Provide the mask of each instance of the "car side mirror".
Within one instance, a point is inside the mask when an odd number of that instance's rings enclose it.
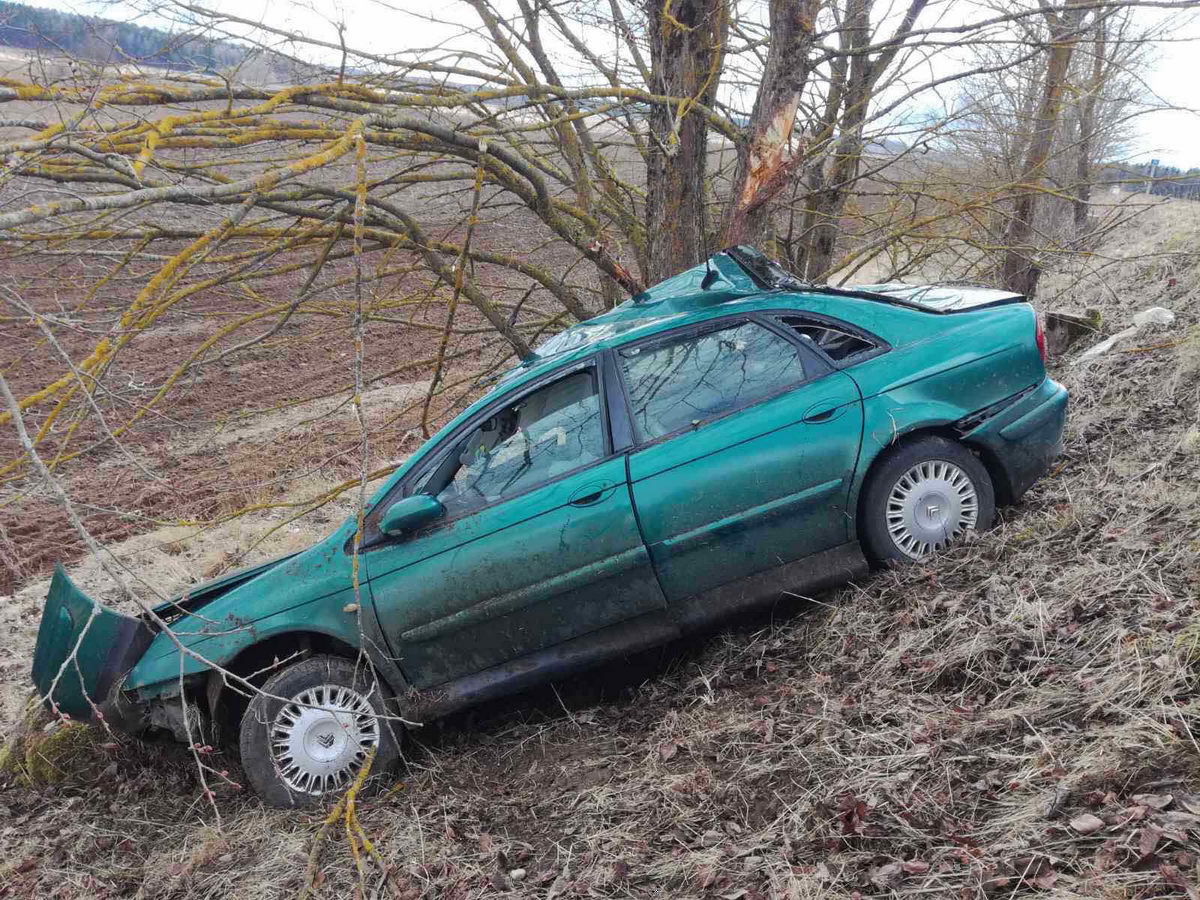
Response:
[[[394,502],[383,514],[379,523],[380,531],[390,536],[397,536],[416,529],[442,516],[446,512],[443,504],[430,494],[416,494]]]

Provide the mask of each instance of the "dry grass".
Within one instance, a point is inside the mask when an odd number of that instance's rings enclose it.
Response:
[[[1180,204],[1148,215],[1081,271],[1056,273],[1047,284],[1055,306],[1101,308],[1108,332],[1120,329],[1134,311],[1155,304],[1176,310],[1177,326],[1139,335],[1140,347],[1122,347],[1086,367],[1058,367],[1074,396],[1066,458],[995,530],[926,566],[895,571],[820,598],[789,619],[750,622],[658,667],[639,685],[628,672],[607,693],[589,685],[493,706],[418,736],[401,787],[358,805],[358,816],[386,865],[354,863],[342,833],[330,831],[315,892],[317,897],[539,897],[801,898],[865,896],[1127,898],[1195,895],[1200,839],[1200,710],[1196,667],[1200,652],[1200,441],[1200,342],[1186,337],[1200,320],[1200,212]],[[216,831],[184,752],[119,738],[107,767],[94,761],[47,788],[8,787],[0,797],[0,896],[188,898],[297,896],[315,836],[324,816],[271,811],[222,787],[223,831]],[[1136,248],[1154,228],[1162,232],[1155,248]]]

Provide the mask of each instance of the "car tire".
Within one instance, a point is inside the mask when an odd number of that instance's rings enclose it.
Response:
[[[369,753],[374,750],[368,786],[376,786],[399,757],[401,723],[389,718],[378,681],[368,664],[331,656],[314,656],[298,662],[272,675],[250,702],[239,726],[239,746],[243,768],[253,789],[268,804],[280,807],[309,807],[340,794],[354,782]]]
[[[982,531],[990,527],[995,517],[995,497],[991,479],[985,467],[973,453],[959,443],[938,436],[928,436],[897,445],[885,451],[870,474],[860,507],[860,536],[867,555],[877,564],[907,563],[921,559],[955,541],[966,530]]]

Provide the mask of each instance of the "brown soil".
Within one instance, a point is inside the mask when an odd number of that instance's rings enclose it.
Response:
[[[353,383],[351,340],[341,320],[331,333],[326,318],[300,316],[251,352],[185,376],[164,402],[120,437],[121,451],[109,442],[90,416],[67,445],[53,433],[38,448],[49,461],[59,452],[97,445],[83,457],[66,463],[59,470],[67,490],[86,515],[85,523],[102,544],[116,541],[158,524],[208,519],[274,498],[303,473],[317,472],[341,480],[356,476],[360,463],[358,427],[347,413],[349,390]],[[196,348],[201,336],[254,307],[244,299],[213,290],[202,302],[166,317],[122,350],[107,381],[116,385],[116,400],[101,400],[112,429],[128,419]],[[55,560],[72,561],[85,549],[60,508],[10,481],[8,489],[0,482],[0,547],[12,544],[17,551],[0,555],[0,594],[10,592],[19,580],[46,573]],[[364,379],[374,388],[426,379],[426,371],[383,374],[430,355],[437,333],[400,324],[372,323],[365,344]],[[8,321],[0,334],[0,357],[12,360],[4,373],[17,397],[30,393],[64,373],[63,360],[43,346],[36,325]],[[91,282],[72,263],[48,272],[32,264],[10,273],[26,303],[44,313],[76,306]],[[371,468],[409,452],[419,438],[420,412],[403,412],[423,395],[419,391],[405,402],[366,407],[373,426]],[[88,304],[78,328],[58,336],[64,350],[75,360],[84,358],[127,299]],[[472,339],[459,339],[451,351],[460,355],[446,380],[459,380],[495,357],[471,351]],[[8,426],[0,432],[0,460],[14,459],[18,449],[15,433]],[[436,427],[463,390],[436,401],[430,423]],[[279,279],[264,289],[282,298],[299,289],[291,280]],[[46,403],[27,414],[26,427],[35,431],[50,408]],[[251,329],[214,348],[213,355],[257,332]],[[437,323],[436,313],[424,312],[416,318],[429,326]],[[285,415],[291,427],[273,428],[269,423]],[[334,398],[312,409],[314,398]],[[469,309],[459,319],[473,321]]]

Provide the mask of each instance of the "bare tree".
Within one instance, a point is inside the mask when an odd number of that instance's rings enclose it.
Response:
[[[1151,64],[1148,54],[1160,33],[1160,25],[1140,26],[1130,10],[1103,10],[1096,15],[1083,43],[1077,52],[1072,81],[1073,88],[1062,155],[1069,159],[1073,145],[1074,169],[1063,181],[1072,185],[1072,225],[1076,239],[1086,239],[1088,232],[1096,170],[1106,160],[1118,159],[1129,136],[1129,126],[1135,117],[1154,110],[1155,105],[1143,86],[1142,77]]]
[[[828,274],[833,263],[842,213],[860,172],[864,143],[864,131],[876,92],[926,5],[928,0],[912,0],[891,39],[878,48],[872,48],[872,0],[846,0],[839,37],[844,59],[832,69],[825,110],[819,125],[821,136],[832,143],[832,151],[813,165],[806,188],[808,192],[802,242],[795,255],[795,263],[811,280],[819,280]]]
[[[1147,64],[1146,50],[1161,33],[1159,22],[1138,23],[1130,8],[1080,9],[1051,10],[1022,24],[1022,41],[978,46],[971,53],[980,70],[962,81],[959,92],[960,120],[946,133],[963,166],[958,185],[966,198],[989,198],[979,216],[986,240],[976,240],[972,259],[961,261],[961,275],[992,279],[1033,296],[1044,256],[1081,249],[1095,202],[1091,188],[1098,166],[1120,153],[1134,119],[1156,108],[1140,83]]]
[[[745,5],[723,0],[569,2],[468,0],[475,21],[441,46],[383,54],[356,48],[347,29],[308,33],[279,21],[258,22],[186,0],[170,0],[152,12],[175,17],[180,33],[239,41],[251,63],[220,72],[182,74],[145,65],[112,47],[100,63],[42,54],[0,84],[0,104],[15,111],[2,125],[0,251],[8,277],[49,260],[75,263],[118,307],[82,329],[68,311],[43,316],[23,351],[28,376],[10,381],[35,447],[50,442],[56,472],[97,448],[133,440],[167,415],[182,385],[218,367],[246,360],[310,321],[335,340],[386,329],[420,336],[429,351],[387,361],[367,361],[360,381],[324,386],[331,395],[434,373],[424,391],[388,415],[386,426],[421,434],[479,390],[480,379],[530,353],[545,336],[602,311],[732,241],[772,244],[808,278],[851,277],[870,268],[883,278],[934,269],[952,278],[979,274],[1002,247],[1007,282],[1031,289],[1040,202],[1062,158],[1072,161],[1063,191],[1086,205],[1086,165],[1094,165],[1113,108],[1073,60],[1083,45],[1116,73],[1127,39],[1096,27],[1131,4],[1006,5],[978,21],[934,20],[924,0],[893,8],[872,0]],[[977,78],[1015,66],[1041,67],[1021,101],[1026,124],[992,131],[1011,165],[981,186],[978,172],[944,150],[966,115],[960,107],[915,119],[911,111]],[[181,345],[166,371],[146,385],[120,383],[122,362],[159,325],[219,297],[252,304]],[[41,349],[41,327],[72,336],[70,365]],[[15,447],[0,476],[14,479],[28,467]],[[1075,116],[1078,137],[1063,144],[1065,109]],[[361,317],[344,305],[350,287],[361,291]],[[1096,95],[1095,107],[1068,100],[1072,83],[1083,98]],[[367,468],[372,477],[390,469],[380,457]]]
[[[1039,183],[1044,176],[1059,122],[1071,59],[1080,38],[1087,10],[1077,6],[1065,5],[1061,8],[1045,7],[1044,14],[1048,29],[1048,51],[1041,95],[1019,173],[1021,190],[1016,199],[1013,212],[1004,242],[1006,249],[1001,271],[1001,279],[1006,288],[1031,296],[1035,293],[1040,271],[1030,254],[1030,244],[1033,233]]]
[[[705,259],[707,222],[706,199],[709,127],[705,119],[692,113],[697,103],[711,108],[719,88],[729,24],[729,10],[726,0],[680,0],[666,3],[645,0],[646,40],[649,46],[648,84],[655,93],[679,99],[675,102],[654,104],[650,110],[646,160],[646,278],[651,283]]]
[[[1089,77],[1081,87],[1082,98],[1078,119],[1078,145],[1077,149],[1073,206],[1073,222],[1076,236],[1081,237],[1086,232],[1092,183],[1093,149],[1096,135],[1096,115],[1099,96],[1104,84],[1106,53],[1106,16],[1097,16],[1094,24]]]

